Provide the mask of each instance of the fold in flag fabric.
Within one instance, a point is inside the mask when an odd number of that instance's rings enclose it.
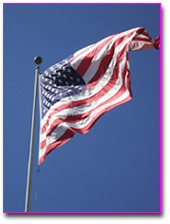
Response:
[[[159,37],[154,40],[151,38],[145,28],[135,28],[124,32],[110,36],[98,42],[84,48],[78,51],[71,56],[45,70],[39,77],[40,103],[41,118],[40,137],[39,164],[41,164],[49,153],[56,148],[62,145],[72,138],[76,132],[83,134],[88,132],[99,117],[109,110],[130,100],[132,96],[130,85],[129,55],[129,51],[153,48],[159,49]]]

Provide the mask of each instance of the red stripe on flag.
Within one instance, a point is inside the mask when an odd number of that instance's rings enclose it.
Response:
[[[133,40],[134,41],[142,41],[151,43],[151,39],[147,39],[139,37],[135,37]]]
[[[46,139],[41,142],[40,143],[40,149],[43,149],[46,145]]]
[[[70,63],[72,63],[75,59],[88,50],[92,47],[96,45],[98,43],[95,43],[90,46],[81,51],[81,52],[72,58],[70,59]]]
[[[90,65],[92,60],[95,55],[97,55],[97,53],[99,53],[104,46],[114,37],[112,36],[108,38],[101,44],[96,48],[86,55],[84,59],[82,60],[80,64],[76,70],[79,75],[82,76],[84,75]]]
[[[41,158],[40,156],[39,163],[39,165],[42,163],[47,155],[56,148],[61,146],[71,139],[74,135],[74,132],[73,134],[72,130],[67,129],[65,133],[55,142],[48,145],[44,154]]]

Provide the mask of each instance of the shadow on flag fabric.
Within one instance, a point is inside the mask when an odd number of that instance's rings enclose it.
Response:
[[[41,120],[40,140],[39,159],[39,164],[41,164],[49,153],[56,148],[62,145],[72,138],[76,132],[83,134],[88,132],[99,117],[109,110],[130,100],[132,96],[130,84],[129,56],[128,51],[138,50],[152,48],[159,49],[160,40],[159,37],[154,40],[150,37],[146,29],[142,28],[135,28],[118,34],[110,36],[98,42],[84,48],[78,51],[71,56],[45,70],[39,77],[40,102]]]

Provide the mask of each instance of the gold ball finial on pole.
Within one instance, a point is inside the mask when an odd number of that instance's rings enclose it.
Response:
[[[40,56],[36,56],[34,59],[34,62],[38,65],[42,62],[42,58]]]

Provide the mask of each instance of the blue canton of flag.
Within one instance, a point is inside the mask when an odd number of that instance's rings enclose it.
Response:
[[[45,70],[40,76],[39,82],[40,82],[41,112],[41,114],[42,118],[43,118],[50,108],[53,105],[57,102],[61,100],[62,98],[73,95],[78,94],[85,91],[86,85],[84,81],[80,75],[72,68],[69,61],[72,56],[71,56]]]

